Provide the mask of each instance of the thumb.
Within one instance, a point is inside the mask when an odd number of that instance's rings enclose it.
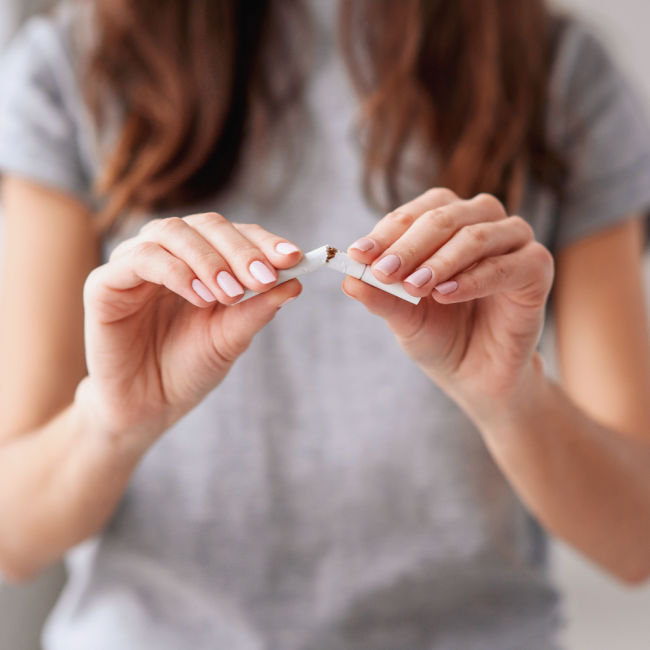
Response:
[[[293,279],[242,303],[219,309],[220,318],[216,329],[213,333],[213,343],[221,358],[233,363],[249,346],[254,336],[273,319],[278,310],[286,303],[300,295],[302,291],[302,286],[298,280]]]
[[[398,338],[408,338],[416,333],[422,326],[425,316],[425,311],[421,305],[414,305],[399,298],[367,284],[348,275],[342,285],[342,289],[345,294],[363,304],[369,312],[384,319],[389,327]]]

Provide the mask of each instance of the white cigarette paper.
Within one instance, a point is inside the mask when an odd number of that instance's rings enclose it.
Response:
[[[370,285],[396,296],[413,304],[419,304],[421,298],[412,296],[406,292],[400,283],[390,284],[383,283],[374,276],[369,266],[355,261],[332,246],[326,245],[306,253],[301,261],[292,268],[284,270],[278,270],[278,280],[274,287],[278,285],[316,270],[325,266],[346,275],[350,275]],[[235,305],[260,294],[247,288],[242,298]]]
[[[341,252],[329,246],[329,253],[327,261],[327,267],[344,274],[352,276],[368,284],[416,305],[420,302],[421,298],[412,296],[406,292],[401,283],[389,284],[382,283],[374,275],[369,265],[365,265],[349,258],[346,254]]]
[[[289,269],[277,271],[278,279],[277,283],[273,287],[311,272],[323,267],[326,263],[329,247],[323,246],[306,253],[304,257],[293,267]],[[247,288],[242,298],[235,305],[260,294]]]

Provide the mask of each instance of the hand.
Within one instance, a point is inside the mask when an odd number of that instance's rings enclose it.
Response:
[[[125,241],[116,248],[108,263],[94,270],[87,279],[85,290],[87,377],[80,387],[78,398],[92,401],[92,411],[112,433],[144,429],[143,441],[146,446],[168,426],[191,409],[222,381],[235,361],[247,348],[255,334],[271,320],[280,306],[300,293],[301,285],[296,279],[273,288],[277,278],[276,268],[290,268],[303,256],[297,247],[255,225],[232,224],[220,215],[209,213],[154,221],[144,226],[137,237]],[[244,292],[244,286],[263,294],[232,307]]]
[[[433,189],[385,216],[368,235],[351,246],[347,254],[361,262],[371,265],[376,278],[386,283],[401,282],[410,295],[424,297],[417,307],[348,276],[343,284],[343,292],[363,303],[370,311],[384,318],[407,355],[419,365],[425,373],[463,405],[477,399],[486,404],[512,395],[533,358],[543,324],[545,305],[553,280],[553,261],[550,252],[534,239],[532,228],[521,217],[508,217],[501,203],[491,195],[481,195],[464,202],[448,189]]]

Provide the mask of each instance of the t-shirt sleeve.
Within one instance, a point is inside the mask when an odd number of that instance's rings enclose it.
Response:
[[[595,232],[615,225],[633,214],[648,214],[650,207],[650,127],[645,109],[600,42],[579,24],[569,25],[560,46],[551,88],[551,97],[554,104],[549,125],[551,140],[568,163],[570,169],[563,198],[559,201],[554,247],[559,249]]]
[[[58,40],[57,26],[53,20],[38,17],[29,21],[4,53],[0,62],[0,173],[18,175],[52,188],[70,193],[85,201],[89,195],[89,182],[80,157],[78,131],[63,81],[69,65]]]

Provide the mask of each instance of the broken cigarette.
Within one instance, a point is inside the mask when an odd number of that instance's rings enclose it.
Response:
[[[421,298],[412,296],[406,292],[401,283],[389,284],[383,283],[375,277],[369,265],[365,265],[352,259],[345,254],[332,247],[328,247],[327,266],[332,269],[359,279],[368,284],[396,296],[413,304],[419,304]]]
[[[301,261],[292,268],[284,270],[278,270],[278,280],[275,286],[314,271],[325,266],[341,273],[355,277],[370,285],[396,296],[413,304],[419,304],[421,298],[412,296],[406,292],[400,283],[390,284],[383,283],[374,276],[369,266],[355,261],[332,246],[326,245],[306,253]],[[260,294],[249,289],[235,305]]]
[[[304,256],[293,268],[277,271],[278,279],[275,286],[283,283],[311,272],[320,268],[326,264],[328,254],[329,246],[323,246],[306,253]],[[237,304],[249,299],[260,294],[248,289]]]

